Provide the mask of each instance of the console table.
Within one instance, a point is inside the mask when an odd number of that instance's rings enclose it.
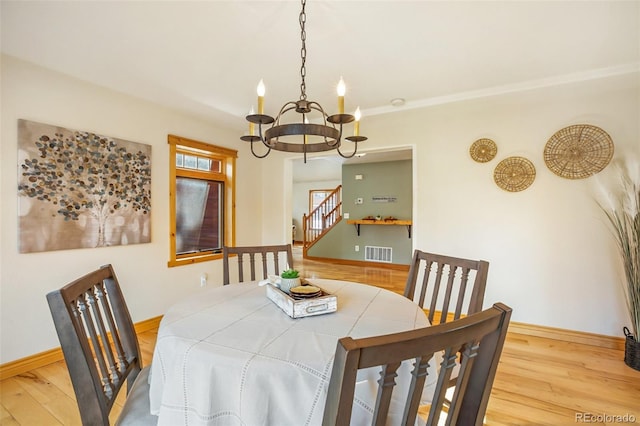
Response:
[[[406,226],[408,233],[408,237],[411,238],[411,234],[412,220],[370,220],[360,219],[358,220],[347,220],[347,224],[351,224],[356,227],[357,235],[360,236],[360,225],[370,225],[393,226]]]

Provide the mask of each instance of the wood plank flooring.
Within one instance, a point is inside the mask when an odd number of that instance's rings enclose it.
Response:
[[[630,423],[640,424],[640,371],[636,371],[623,364],[623,351],[509,332],[500,363],[486,416],[486,425],[573,425],[590,416],[589,424],[602,425],[620,424],[614,416],[626,416],[635,420]],[[65,364],[61,361],[0,382],[0,425],[40,426],[45,425],[81,425],[75,399]],[[294,250],[295,266],[305,276],[364,282],[402,293],[407,272],[370,267],[331,264],[301,259],[300,250],[298,246]],[[156,339],[156,330],[139,334],[144,364],[150,364]],[[122,397],[120,394],[120,404],[116,404],[112,418],[116,418],[121,407]]]

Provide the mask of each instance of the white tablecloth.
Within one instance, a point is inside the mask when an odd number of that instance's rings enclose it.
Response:
[[[152,365],[150,400],[152,413],[159,416],[159,425],[197,425],[296,426],[321,424],[337,339],[347,335],[357,338],[390,333],[428,326],[427,318],[418,306],[402,296],[376,287],[340,281],[314,279],[309,281],[338,296],[338,312],[293,320],[265,296],[265,288],[254,283],[242,283],[209,289],[171,307],[161,321]],[[364,371],[358,381],[352,424],[369,424],[375,398],[372,384],[379,377],[376,371]],[[411,367],[403,364],[395,394],[406,386],[406,378]],[[434,379],[436,366],[432,363],[429,377]]]

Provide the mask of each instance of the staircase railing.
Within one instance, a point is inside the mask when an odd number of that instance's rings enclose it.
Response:
[[[340,184],[308,215],[303,214],[303,255],[306,255],[307,250],[312,246],[334,226],[342,219],[341,208],[341,191],[342,187]]]

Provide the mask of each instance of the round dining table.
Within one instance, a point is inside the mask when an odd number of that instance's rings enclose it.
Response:
[[[321,424],[337,340],[345,336],[356,338],[376,336],[429,326],[428,319],[420,307],[405,297],[381,288],[353,282],[319,279],[307,279],[310,283],[337,297],[337,311],[326,314],[293,319],[268,298],[264,287],[255,282],[241,283],[206,289],[171,306],[160,323],[150,376],[150,401],[152,413],[158,416],[158,425],[297,426]],[[352,424],[370,424],[373,411],[379,369],[359,371],[353,408]],[[400,367],[395,394],[398,402],[408,387],[411,364]],[[434,386],[436,364],[432,363],[425,387]],[[393,402],[391,416],[401,416],[401,412],[393,412]]]

